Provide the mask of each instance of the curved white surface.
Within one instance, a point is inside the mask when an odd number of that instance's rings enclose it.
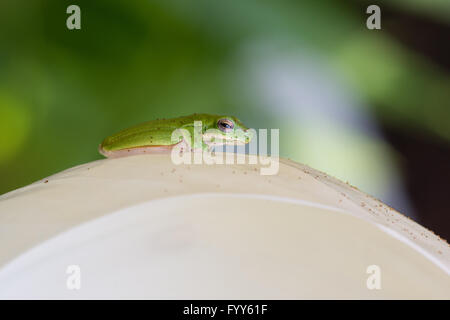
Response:
[[[285,162],[280,165],[280,172],[277,176],[263,177],[247,166],[218,167],[212,166],[173,166],[160,156],[139,156],[120,159],[99,161],[66,171],[0,197],[0,223],[2,243],[0,247],[0,298],[59,298],[68,299],[105,298],[260,299],[334,298],[351,299],[416,299],[450,299],[450,280],[448,274],[448,245],[427,230],[353,188],[304,166]],[[381,288],[370,290],[365,283],[370,276],[366,271],[371,264],[379,267]],[[70,265],[80,266],[80,289],[69,289],[67,283],[73,274],[65,273]]]

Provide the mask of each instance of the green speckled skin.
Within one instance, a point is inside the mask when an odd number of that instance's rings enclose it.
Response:
[[[100,150],[110,152],[120,150],[143,147],[162,146],[170,146],[174,145],[172,138],[172,132],[177,129],[184,129],[188,130],[193,140],[194,134],[194,121],[202,121],[202,134],[209,129],[217,129],[217,123],[219,119],[231,119],[234,123],[234,127],[231,132],[225,133],[217,130],[221,136],[231,142],[237,142],[248,143],[251,138],[247,133],[248,128],[243,125],[236,117],[205,114],[195,114],[191,115],[170,119],[162,119],[152,120],[123,130],[106,138],[100,146]],[[245,137],[236,133],[240,130],[244,131]],[[181,141],[181,137],[175,144]],[[189,142],[193,145],[193,141]]]

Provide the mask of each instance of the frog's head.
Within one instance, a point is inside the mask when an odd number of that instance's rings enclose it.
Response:
[[[249,143],[253,136],[252,131],[243,124],[240,120],[233,116],[217,116],[210,120],[206,128],[207,129],[204,134],[203,138],[206,143],[219,144],[226,144],[233,145],[231,144],[241,145]]]

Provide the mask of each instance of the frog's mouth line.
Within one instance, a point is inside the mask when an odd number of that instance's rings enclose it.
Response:
[[[221,139],[223,140],[215,141],[206,140],[203,142],[209,146],[214,146],[227,145],[231,145],[242,146],[247,144],[247,142],[240,141],[229,139],[231,140]]]
[[[243,137],[247,139],[246,141],[240,140],[235,137],[226,135],[218,135],[210,133],[211,134],[204,134],[203,136],[203,140],[206,144],[210,145],[221,145],[225,144],[230,145],[244,145],[248,143],[251,139],[251,136],[247,134],[247,131],[244,131],[245,135]],[[217,140],[217,142],[216,142],[212,140]]]

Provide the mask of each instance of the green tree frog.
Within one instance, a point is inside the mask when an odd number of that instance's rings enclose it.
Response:
[[[183,143],[186,150],[194,151],[207,149],[211,150],[214,145],[240,145],[249,143],[252,137],[252,131],[242,124],[236,117],[205,114],[194,114],[171,119],[161,119],[149,121],[123,130],[104,139],[99,148],[99,152],[106,157],[118,157],[137,154],[148,153],[159,153],[170,152],[175,145]]]

